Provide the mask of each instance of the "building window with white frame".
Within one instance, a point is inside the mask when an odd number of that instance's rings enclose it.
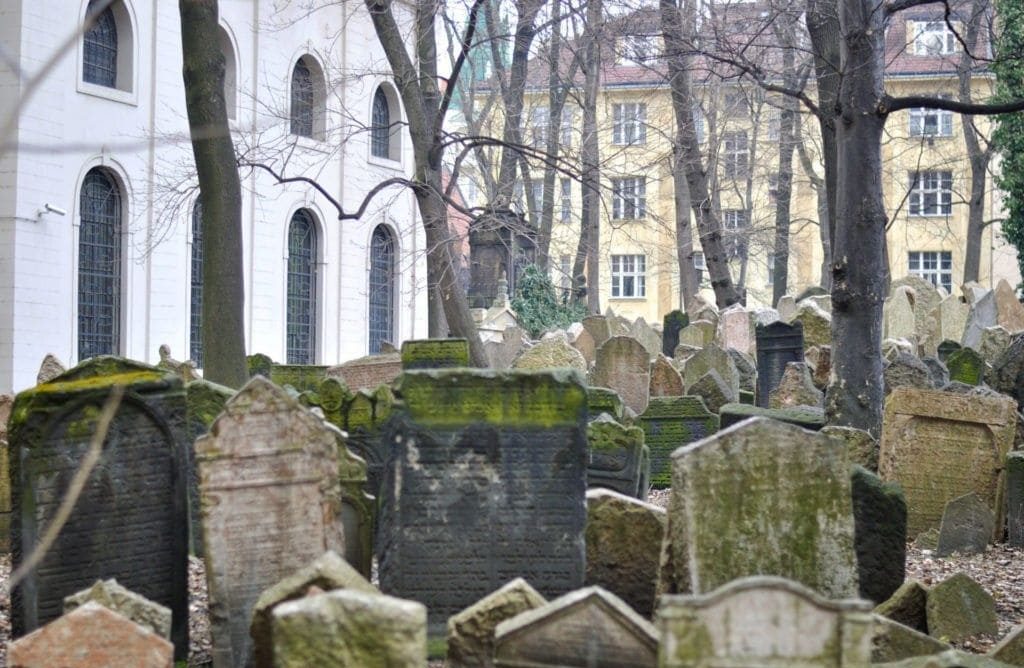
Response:
[[[85,82],[115,89],[117,83],[118,37],[116,21],[113,10],[109,4],[101,12],[95,10],[104,4],[94,1],[89,3],[86,15],[86,27],[83,38],[83,66],[82,75]]]
[[[909,134],[913,137],[948,137],[953,135],[953,112],[946,110],[923,108],[914,108],[909,111]]]
[[[913,54],[920,56],[938,56],[955,54],[958,50],[958,39],[945,20],[936,20],[914,23],[913,42]]]
[[[934,286],[944,288],[947,294],[952,294],[952,251],[910,251],[908,255],[908,270],[910,274],[918,276],[931,282]]]
[[[748,212],[744,209],[731,209],[722,211],[723,233],[723,239],[728,256],[734,258],[746,257],[749,222]]]
[[[574,117],[572,109],[565,105],[562,110],[560,122],[560,140],[561,148],[565,149],[572,146],[573,134],[573,123]]]
[[[567,254],[560,255],[560,268],[559,285],[562,292],[563,300],[567,300],[571,296],[572,282],[572,256]]]
[[[747,133],[743,131],[724,133],[723,138],[723,170],[725,177],[733,179],[744,178],[748,175],[749,167],[749,146]]]
[[[695,133],[697,141],[700,144],[704,143],[706,131],[705,130],[705,117],[702,109],[699,104],[694,104],[692,115]]]
[[[532,201],[528,203],[528,207],[532,205],[533,209],[539,213],[543,207],[544,193],[544,182],[543,178],[534,178],[529,180],[530,193],[530,197]]]
[[[572,206],[571,197],[571,179],[563,176],[560,180],[560,221],[567,224],[571,218],[571,210]]]
[[[697,280],[698,284],[703,280],[703,276],[707,269],[706,261],[704,253],[700,251],[693,251],[692,256],[693,266],[697,273]]]
[[[640,298],[645,297],[645,255],[611,255],[612,298]]]
[[[952,212],[952,171],[923,171],[910,173],[909,216],[949,216]]]
[[[541,107],[535,107],[530,110],[529,124],[527,142],[532,147],[538,149],[545,149],[547,144],[548,129],[549,121],[549,108],[545,106]]]
[[[653,35],[627,35],[619,39],[618,65],[629,66],[643,66],[658,58],[658,37]]]
[[[613,143],[617,145],[637,145],[646,143],[646,103],[620,103],[613,105]]]
[[[612,179],[612,219],[617,220],[643,219],[646,215],[645,177],[628,177],[624,178]]]
[[[767,276],[766,285],[774,285],[775,267],[775,256],[774,252],[770,252],[767,256]]]

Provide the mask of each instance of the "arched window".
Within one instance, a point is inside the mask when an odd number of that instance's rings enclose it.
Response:
[[[190,283],[190,343],[189,350],[190,358],[200,369],[203,365],[202,320],[203,284],[203,247],[202,224],[202,207],[201,200],[197,199],[192,214],[191,276]]]
[[[78,293],[78,359],[83,360],[100,354],[118,354],[120,350],[121,264],[122,200],[119,188],[108,172],[95,167],[87,173],[82,186],[80,201],[81,219],[79,234]]]
[[[235,54],[231,38],[223,27],[219,27],[219,34],[220,49],[225,60],[224,96],[228,119],[235,120],[237,111],[237,76]]]
[[[369,307],[369,354],[380,353],[382,341],[393,342],[394,330],[394,298],[396,278],[395,263],[395,247],[394,236],[386,226],[380,224],[373,232],[370,250],[370,267],[368,291]]]
[[[315,221],[309,210],[301,209],[292,216],[288,234],[287,288],[286,356],[288,364],[313,364],[315,359],[317,298],[317,241]]]
[[[116,20],[110,5],[97,14],[94,9],[97,4],[94,0],[87,10],[87,27],[84,37],[83,62],[83,81],[112,88],[117,86],[118,38]]]
[[[308,137],[314,137],[314,121],[315,91],[312,73],[304,58],[300,58],[296,63],[293,70],[291,84],[291,133],[297,135]]]
[[[373,99],[371,126],[371,154],[376,157],[391,158],[390,144],[391,138],[391,126],[389,102],[383,88],[378,87]]]

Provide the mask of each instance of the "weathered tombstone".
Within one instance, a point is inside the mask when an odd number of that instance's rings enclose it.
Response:
[[[970,309],[967,303],[960,297],[956,295],[950,295],[943,298],[937,307],[932,312],[932,318],[937,324],[937,329],[933,336],[934,340],[940,342],[946,340],[959,343],[963,337]]]
[[[997,324],[1003,327],[1011,334],[1024,331],[1024,307],[1019,300],[1016,292],[1005,279],[1000,279],[993,292],[997,314]]]
[[[796,301],[793,295],[783,295],[779,300],[776,306],[778,314],[778,320],[787,324],[791,323],[796,314]]]
[[[589,368],[594,362],[596,355],[597,346],[590,332],[580,325],[580,330],[574,333],[571,327],[569,333],[569,343],[582,354]]]
[[[995,635],[998,631],[998,621],[993,598],[979,584],[963,573],[958,573],[931,587],[927,595],[926,609],[929,634],[953,642],[981,633]]]
[[[90,602],[97,603],[147,629],[159,636],[169,640],[171,635],[172,613],[170,609],[147,599],[119,585],[116,580],[111,579],[104,581],[98,581],[89,588],[66,597],[63,602],[64,615]]]
[[[915,629],[876,613],[872,615],[873,621],[873,645],[871,658],[873,666],[880,664],[892,667],[893,662],[901,661],[915,657],[924,657],[941,653],[950,649],[950,645]],[[900,663],[895,665],[907,668],[906,664]]]
[[[810,371],[813,384],[818,390],[825,391],[829,382],[831,374],[831,346],[817,346],[809,349],[805,356],[805,361]]]
[[[247,369],[251,377],[259,375],[269,378],[274,364],[273,360],[268,355],[261,353],[257,353],[246,357]]]
[[[937,389],[945,388],[950,383],[950,372],[946,365],[936,357],[929,356],[921,359],[922,363],[928,368],[930,381],[932,386]]]
[[[195,444],[202,501],[201,506],[209,592],[214,664],[218,667],[243,665],[251,659],[253,647],[248,628],[255,603],[262,591],[330,550],[344,552],[340,507],[337,454],[338,432],[269,380],[257,375],[229,400],[209,432]]]
[[[1019,625],[1014,628],[990,650],[989,655],[993,658],[1013,666],[1024,666],[1024,625]]]
[[[373,542],[376,508],[376,497],[367,493],[368,477],[367,462],[349,450],[346,444],[347,438],[338,432],[338,477],[341,497],[340,518],[345,538],[345,546],[344,559],[368,579],[372,571]]]
[[[912,579],[906,581],[885,601],[875,608],[875,613],[883,616],[922,633],[928,633],[926,608],[927,598],[927,589],[921,582]]]
[[[805,406],[822,407],[824,400],[824,395],[815,385],[807,365],[802,362],[791,362],[786,365],[786,369],[778,386],[769,396],[769,408],[778,409],[799,406]]]
[[[8,422],[13,404],[14,399],[13,395],[3,394],[0,398],[0,553],[5,554],[9,553],[11,548],[10,539],[11,495],[9,461],[9,449],[7,431]]]
[[[825,417],[823,408],[805,406],[801,406],[779,409],[762,408],[757,406],[740,403],[725,404],[719,411],[720,425],[721,429],[735,425],[751,417],[763,417],[798,426],[804,429],[819,431],[825,426]]]
[[[706,595],[687,596],[677,595],[663,597],[657,618],[660,641],[659,668],[713,668],[719,666],[755,666],[759,668],[790,668],[794,666],[812,666],[816,668],[851,668],[869,666],[871,657],[872,621],[869,602],[851,598],[830,600],[798,583],[783,578],[767,576],[752,576],[733,581]]]
[[[940,361],[946,362],[949,356],[962,348],[961,344],[959,342],[947,339],[942,341],[937,348],[937,353]]]
[[[667,521],[664,509],[609,490],[592,489],[587,492],[588,517],[586,531],[586,584],[600,586],[617,595],[646,618],[651,618],[654,611],[659,555]]]
[[[15,637],[56,619],[62,613],[64,597],[90,586],[98,579],[116,578],[126,588],[171,609],[173,616],[172,638],[179,659],[188,656],[187,554],[188,550],[186,395],[180,377],[143,364],[113,357],[93,357],[50,382],[17,394],[9,426],[12,503],[12,552],[14,569],[31,554],[56,514],[72,479],[87,454],[97,417],[115,383],[127,388],[110,427],[99,461],[75,504],[75,509],[40,563],[12,593],[12,626]]]
[[[590,668],[653,668],[657,665],[658,641],[655,627],[616,596],[598,587],[590,587],[569,593],[538,608],[523,613],[498,625],[495,634],[495,665],[499,668],[513,668],[521,666],[560,668],[576,666]]]
[[[1024,358],[1024,333],[1014,336],[1009,346],[992,364],[986,372],[985,381],[991,388],[1015,399],[1019,406],[1024,406],[1024,381]]]
[[[986,362],[993,362],[999,358],[1002,354],[1010,345],[1012,341],[1013,335],[1001,326],[997,326],[987,328],[982,331],[980,347],[978,351]]]
[[[41,384],[49,382],[64,373],[66,369],[60,360],[51,353],[47,353],[40,366],[37,376],[37,384]]]
[[[689,323],[689,316],[680,310],[673,310],[665,315],[663,319],[662,342],[663,340],[662,353],[667,357],[673,357],[676,347],[679,343],[679,334]]]
[[[407,340],[403,343],[401,349],[402,370],[453,368],[469,366],[470,357],[468,340],[464,339],[454,338],[448,339]]]
[[[951,381],[956,381],[971,385],[978,385],[983,381],[985,369],[985,361],[979,353],[970,348],[962,348],[947,356],[946,365],[949,371],[949,377]]]
[[[524,330],[517,326],[507,327],[501,332],[501,340],[485,341],[484,345],[488,358],[490,368],[501,369],[509,369],[513,361],[519,354],[523,347],[523,340],[526,335]],[[585,331],[580,325],[580,331]],[[390,384],[393,378],[386,383]]]
[[[831,345],[831,315],[816,305],[810,302],[805,302],[798,305],[797,313],[793,320],[794,324],[798,322],[803,326],[803,338],[805,349],[814,346]]]
[[[757,384],[757,369],[755,360],[752,356],[733,349],[727,350],[735,365],[738,373],[739,381],[739,390],[751,393],[752,395],[756,392]]]
[[[1019,548],[1024,547],[1024,451],[1016,451],[1008,454],[1006,459],[1007,481],[1008,542],[1010,546]]]
[[[724,309],[720,314],[718,325],[718,339],[723,349],[735,349],[749,355],[755,354],[755,331],[754,322],[750,313],[742,305],[734,304]]]
[[[995,297],[992,291],[986,291],[970,306],[961,343],[964,347],[980,348],[982,334],[984,329],[998,324],[997,320],[998,315]]]
[[[999,539],[1004,525],[1002,510],[1005,496],[1004,459],[1012,444],[1016,425],[1015,405],[1011,399],[982,396],[962,396],[944,392],[898,388],[889,396],[885,406],[880,452],[879,473],[883,479],[899,482],[905,493],[908,509],[908,535],[915,536],[928,529],[938,527],[946,502],[973,491],[977,492],[997,514],[994,539]]]
[[[336,553],[329,550],[312,562],[261,592],[254,606],[250,631],[254,643],[253,664],[256,668],[271,668],[273,664],[273,612],[280,605],[306,596],[311,587],[324,592],[340,589],[348,589],[370,594],[380,594],[378,590],[346,561]]]
[[[583,319],[581,323],[586,331],[590,334],[595,346],[595,350],[611,337],[612,335],[609,323],[605,316],[597,315],[592,315]]]
[[[683,366],[683,379],[686,386],[691,387],[710,371],[714,369],[731,390],[730,395],[738,392],[740,384],[738,371],[731,355],[715,343],[711,342],[688,359]]]
[[[447,623],[447,643],[446,666],[450,668],[493,668],[494,642],[495,630],[498,624],[519,614],[545,605],[547,601],[522,578],[516,578],[457,614],[450,617]]]
[[[518,357],[512,362],[511,368],[525,370],[539,370],[555,368],[571,368],[586,374],[588,368],[588,364],[582,353],[567,342],[564,338],[554,337],[542,340],[533,346],[522,351]]]
[[[753,418],[672,453],[672,490],[668,510],[669,520],[658,583],[660,593],[706,593],[734,579],[759,574],[791,578],[833,599],[855,596],[858,590],[849,460],[844,445],[826,436],[765,418]]]
[[[271,367],[269,379],[274,383],[282,387],[290,386],[299,392],[317,389],[324,378],[329,367],[320,365],[275,364]]]
[[[630,327],[628,335],[640,342],[647,351],[649,356],[653,358],[661,353],[663,343],[661,333],[657,331],[649,325],[643,317],[639,317],[634,321]]]
[[[650,453],[644,442],[644,431],[638,427],[627,427],[617,422],[607,414],[602,413],[589,422],[587,429],[588,451],[587,476],[587,486],[611,489],[635,498],[646,498],[650,477]]]
[[[679,372],[672,364],[667,357],[659,353],[651,366],[650,397],[673,396],[680,396],[685,394],[682,377]]]
[[[642,413],[648,404],[650,380],[650,361],[647,351],[635,340],[628,337],[617,336],[609,339],[598,348],[595,365],[591,380],[593,385],[610,388],[618,392],[626,406],[638,413]]]
[[[941,339],[936,337],[940,326],[937,311],[945,295],[945,291],[940,291],[928,280],[915,275],[909,275],[893,282],[891,288],[894,290],[901,286],[907,286],[913,290],[913,307],[916,326],[917,341],[924,346],[929,354],[934,354],[935,346]],[[960,336],[958,332],[956,339]]]
[[[671,480],[670,455],[678,447],[704,438],[717,431],[719,422],[718,416],[709,411],[700,397],[694,396],[655,398],[649,404],[647,409],[639,418],[639,422],[645,433],[645,443],[650,450],[651,462],[651,484],[661,488],[669,486]]]
[[[189,483],[188,488],[188,508],[189,546],[192,553],[200,557],[204,554],[203,547],[199,503],[198,477],[195,462],[194,442],[208,431],[213,422],[223,409],[226,402],[234,394],[234,390],[199,378],[186,384],[187,420],[189,433],[187,450]]]
[[[802,324],[798,323],[791,325],[781,322],[777,322],[766,326],[758,326],[756,330],[757,370],[758,383],[756,397],[757,406],[769,408],[770,394],[779,384],[784,374],[786,366],[789,362],[802,362],[804,358],[804,344]]]
[[[7,656],[8,664],[15,668],[76,668],[89,666],[148,668],[171,668],[175,649],[171,642],[98,603],[90,602],[10,644]]]
[[[935,554],[939,557],[946,557],[956,552],[967,556],[984,552],[993,536],[995,518],[992,510],[985,501],[973,492],[947,502],[940,525],[938,544]]]
[[[875,474],[859,466],[854,466],[851,476],[851,484],[855,530],[855,546],[858,570],[859,594],[862,598],[878,603],[886,601],[904,583],[906,555],[906,503],[899,485],[882,482]]]
[[[893,289],[889,297],[885,299],[883,306],[883,334],[885,338],[902,338],[912,341],[919,341],[918,332],[915,316],[915,292],[907,286],[900,286]]]
[[[346,388],[355,391],[362,389],[367,389],[371,390],[383,384],[389,384],[401,373],[402,367],[401,355],[397,353],[382,354],[363,357],[348,361],[340,365],[329,367],[325,372],[326,377],[340,380]]]
[[[418,602],[350,589],[341,589],[289,601],[277,606],[273,612],[272,628],[275,668],[309,668],[313,666],[336,666],[368,668],[421,668],[426,664],[427,654],[426,631],[426,608]]]
[[[884,385],[884,390],[887,397],[895,389],[899,387],[905,387],[928,390],[933,389],[932,378],[929,368],[916,356],[905,352],[898,352],[893,360],[886,362],[883,369]]]
[[[857,464],[874,473],[878,471],[879,443],[869,432],[855,428],[830,425],[819,430],[824,434],[842,441],[846,444],[852,464]]]
[[[587,387],[587,400],[589,416],[594,419],[601,414],[606,413],[617,421],[622,422],[625,418],[625,407],[619,394],[615,391],[609,388],[599,387],[591,385]]]
[[[383,487],[377,549],[382,590],[423,602],[428,607],[432,633],[442,633],[446,619],[516,576],[524,577],[546,596],[558,595],[581,585],[585,569],[584,551],[587,397],[580,374],[566,370],[539,372],[446,370],[403,373],[395,385],[399,401],[384,434],[392,450]]]
[[[739,400],[739,395],[736,388],[726,383],[715,369],[711,369],[692,384],[689,390],[689,394],[701,397],[710,412],[717,414],[722,406]]]
[[[709,320],[700,319],[691,321],[688,325],[681,330],[679,334],[679,345],[689,345],[697,348],[701,348],[713,342],[715,333],[715,324]]]

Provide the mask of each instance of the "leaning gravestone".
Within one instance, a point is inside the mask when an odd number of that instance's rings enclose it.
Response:
[[[862,598],[879,603],[887,601],[903,583],[905,578],[906,546],[906,502],[899,486],[893,483],[883,483],[875,474],[860,466],[854,465],[851,475],[852,500],[855,525],[855,548],[857,556],[859,593]]]
[[[612,389],[619,393],[625,405],[637,413],[642,413],[648,404],[650,383],[650,358],[645,348],[633,338],[622,336],[616,336],[609,339],[597,349],[596,361],[591,380],[591,384]]]
[[[280,387],[289,386],[300,392],[317,389],[321,382],[326,376],[328,366],[312,365],[273,364],[271,368],[269,379]]]
[[[253,643],[248,631],[253,608],[262,591],[320,556],[326,549],[344,553],[340,508],[337,454],[338,432],[268,380],[257,375],[230,399],[208,433],[196,442],[209,593],[214,666],[241,666],[252,658]]]
[[[565,338],[557,337],[542,340],[530,348],[523,350],[517,358],[511,363],[511,368],[526,370],[537,370],[555,368],[573,368],[585,374],[589,366],[582,353],[567,342]]]
[[[116,580],[111,579],[104,581],[97,581],[93,586],[64,598],[64,615],[90,602],[97,603],[129,619],[163,638],[170,639],[172,618],[171,610],[147,599],[119,585]]]
[[[650,477],[650,453],[644,443],[645,437],[643,430],[635,426],[627,427],[617,422],[607,414],[602,413],[589,422],[587,429],[588,449],[587,486],[608,488],[641,500],[646,498]]]
[[[679,372],[672,364],[669,358],[659,352],[651,366],[650,397],[673,396],[680,396],[685,394],[683,381]]]
[[[971,304],[961,342],[962,346],[979,349],[980,347],[983,330],[998,324],[998,312],[994,293],[990,291],[985,291]]]
[[[584,554],[587,395],[580,375],[574,371],[508,372],[463,370],[405,372],[396,383],[397,406],[383,434],[391,450],[382,495],[377,549],[381,590],[421,602],[428,606],[432,634],[442,635],[446,619],[515,577],[524,577],[546,596],[557,596],[583,584]]]
[[[733,581],[706,595],[689,596],[673,595],[662,598],[657,619],[661,640],[660,668],[708,668],[720,666],[771,668],[813,667],[818,668],[860,668],[870,665],[872,644],[872,618],[869,602],[852,598],[830,600],[796,582],[772,576],[752,576]]]
[[[1006,459],[1007,483],[1008,542],[1010,546],[1019,548],[1024,547],[1024,451],[1017,451],[1009,454]]]
[[[1024,331],[1024,307],[1021,303],[1014,288],[1004,279],[1001,278],[993,292],[993,296],[996,303],[997,317],[997,323],[1006,329],[1011,334]]]
[[[718,324],[718,339],[723,349],[734,349],[749,355],[755,354],[755,324],[751,313],[741,305],[734,304],[721,311]]]
[[[946,339],[939,343],[937,347],[937,354],[940,361],[946,363],[951,355],[962,348],[961,344],[953,340]]]
[[[776,409],[766,408],[740,403],[724,404],[719,411],[720,427],[722,429],[735,425],[751,417],[763,417],[798,426],[804,429],[819,431],[825,426],[825,417],[823,408],[807,406],[800,406]]]
[[[599,347],[612,336],[611,328],[608,320],[605,316],[597,315],[592,315],[583,319],[581,324],[590,335],[593,341],[595,348]]]
[[[791,578],[833,599],[856,596],[858,589],[849,461],[845,445],[826,436],[763,418],[753,418],[672,453],[672,485],[659,585],[660,593],[707,593],[739,577],[760,574]]]
[[[49,352],[44,358],[40,366],[37,376],[37,384],[42,384],[52,380],[64,373],[66,369],[59,359]]]
[[[172,639],[179,659],[188,656],[187,544],[187,453],[186,398],[181,378],[156,368],[119,358],[103,356],[89,359],[50,382],[17,394],[10,423],[12,510],[12,552],[14,569],[34,550],[58,510],[71,481],[87,453],[98,416],[113,386],[124,385],[127,391],[112,421],[99,461],[75,504],[75,509],[42,560],[12,593],[12,624],[15,637],[37,628],[61,616],[64,598],[90,586],[98,579],[114,578],[133,591],[173,611]]]
[[[949,501],[946,505],[941,522],[936,556],[945,557],[955,553],[970,555],[984,553],[993,535],[995,518],[991,508],[974,491],[966,495]]]
[[[470,360],[469,345],[467,339],[449,339],[408,340],[403,343],[401,349],[402,370],[453,368],[458,367],[468,367]]]
[[[1016,426],[1016,407],[1013,399],[982,396],[962,396],[949,393],[903,387],[893,391],[885,405],[880,451],[879,474],[883,479],[899,482],[905,492],[908,509],[908,535],[914,537],[926,530],[938,527],[947,501],[976,491],[997,514],[994,539],[1000,539],[1003,527],[1002,512],[1005,495],[1004,458],[1012,445]]]
[[[662,338],[663,342],[662,349],[662,353],[667,357],[672,357],[676,348],[679,343],[679,337],[680,333],[689,323],[689,316],[680,310],[673,310],[665,315],[663,319],[663,325]]]
[[[804,362],[804,344],[802,324],[798,322],[791,325],[778,321],[765,326],[757,326],[756,331],[757,371],[757,385],[756,402],[758,407],[769,408],[771,391],[777,388],[784,374],[786,365],[791,362]]]
[[[683,376],[684,384],[689,388],[696,384],[705,374],[714,369],[734,394],[738,392],[740,384],[739,373],[731,355],[718,345],[713,342],[706,345],[687,359],[683,367]]]
[[[658,398],[651,400],[646,411],[639,417],[639,422],[644,431],[646,445],[650,449],[651,463],[651,483],[656,487],[663,488],[669,486],[671,482],[670,455],[676,448],[709,436],[718,430],[719,421],[718,416],[708,410],[700,397],[694,396]]]
[[[585,666],[589,668],[656,668],[658,655],[658,639],[655,627],[616,596],[598,587],[588,587],[567,594],[540,607],[523,613],[498,625],[495,634],[495,664],[500,668],[527,666],[531,668],[562,668],[570,666]]]
[[[494,634],[498,624],[523,612],[543,606],[548,602],[522,578],[517,578],[450,618],[447,623],[447,650],[445,664],[447,668],[493,668]]]

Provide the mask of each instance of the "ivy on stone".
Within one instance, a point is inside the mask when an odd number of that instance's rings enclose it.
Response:
[[[1024,112],[996,116],[996,128],[993,134],[993,141],[1002,156],[1003,162],[1001,172],[997,177],[997,183],[1006,195],[1004,202],[1006,217],[1002,223],[1002,231],[1007,240],[1017,248],[1019,265],[1024,273],[1024,192]],[[1007,101],[1019,98],[1024,90],[1024,7],[1019,0],[995,0],[995,15],[1000,17],[1001,28],[997,42],[998,57],[991,63],[997,79],[996,92],[998,101]]]
[[[524,270],[519,280],[512,306],[521,327],[528,331],[531,337],[539,338],[546,330],[564,328],[574,322],[581,321],[587,314],[585,304],[575,303],[564,298],[560,300],[556,294],[556,290],[550,278],[542,269],[535,265],[528,265]]]

